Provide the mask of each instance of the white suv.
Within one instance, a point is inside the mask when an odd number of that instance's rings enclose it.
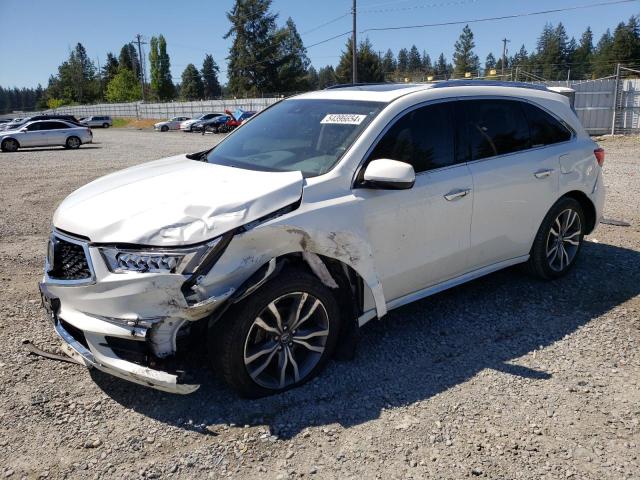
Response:
[[[356,85],[303,94],[272,105],[207,152],[173,157],[137,166],[99,179],[71,194],[56,210],[44,278],[40,285],[45,306],[54,319],[55,329],[84,363],[139,384],[184,394],[198,388],[170,363],[183,350],[182,340],[206,342],[215,370],[243,395],[253,397],[278,392],[303,383],[318,372],[338,346],[347,353],[356,329],[371,319],[383,317],[389,310],[508,266],[523,263],[536,276],[552,280],[566,273],[576,261],[584,236],[597,226],[603,207],[602,151],[587,135],[565,97],[534,85],[455,81],[424,85]]]

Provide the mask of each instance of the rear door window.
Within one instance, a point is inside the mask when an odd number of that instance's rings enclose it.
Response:
[[[464,100],[457,102],[458,122],[462,125],[459,149],[460,160],[476,160],[520,151],[529,148],[531,144],[528,123],[519,102],[510,100],[488,99],[486,100]]]
[[[412,164],[416,173],[448,166],[454,164],[454,131],[452,127],[452,108],[450,103],[439,103],[418,108],[404,115],[384,134],[369,157],[369,160],[380,159],[390,159]]]
[[[522,106],[529,124],[531,135],[531,142],[533,147],[545,146],[570,140],[572,136],[571,131],[558,120],[540,108],[531,104],[522,102]]]

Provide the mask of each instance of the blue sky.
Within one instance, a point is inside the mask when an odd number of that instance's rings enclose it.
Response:
[[[111,0],[104,2],[81,0],[66,0],[62,2],[47,0],[0,0],[0,17],[2,21],[0,84],[5,87],[46,85],[49,76],[68,55],[69,50],[78,42],[83,43],[92,59],[104,63],[107,51],[118,53],[122,45],[139,33],[147,38],[162,33],[166,37],[175,81],[189,62],[200,67],[205,53],[211,53],[224,71],[230,40],[222,38],[229,26],[225,13],[233,4],[232,0],[207,0],[184,2],[160,0],[146,1]],[[522,13],[596,3],[603,0],[538,0],[534,1],[472,0],[358,0],[358,30],[388,26],[443,22]],[[579,37],[587,25],[591,26],[597,40],[604,31],[640,12],[640,2],[506,20],[470,24],[475,36],[477,53],[483,62],[489,51],[498,57],[505,36],[511,40],[510,50],[515,51],[524,43],[529,51],[534,50],[537,36],[546,22],[563,22],[569,34]],[[301,0],[274,0],[271,9],[279,14],[279,24],[283,24],[289,15],[295,20],[306,46],[350,30],[351,26],[350,14],[322,28],[315,28],[349,11],[352,0],[305,1]],[[442,52],[451,60],[454,43],[460,33],[462,25],[420,29],[366,33],[376,50],[398,49],[416,44],[420,50],[424,49],[434,58]],[[337,62],[347,37],[343,37],[309,49],[308,54],[316,68]],[[223,70],[221,76],[223,81],[227,79]]]

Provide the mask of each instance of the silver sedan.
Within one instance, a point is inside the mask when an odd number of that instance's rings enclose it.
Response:
[[[165,132],[169,130],[176,130],[180,129],[180,125],[182,122],[190,119],[190,117],[182,116],[177,116],[179,117],[174,117],[165,121],[159,122],[154,125],[154,129],[160,131]]]
[[[0,132],[0,147],[3,152],[16,152],[19,148],[28,147],[61,146],[70,149],[77,149],[83,144],[92,142],[93,137],[91,129],[60,120],[43,120],[30,122],[22,126],[18,129],[4,131]]]

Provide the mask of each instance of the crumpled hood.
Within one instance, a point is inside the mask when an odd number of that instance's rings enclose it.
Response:
[[[211,239],[299,200],[302,194],[303,180],[301,172],[260,172],[190,160],[185,154],[139,165],[100,178],[75,191],[64,200],[54,214],[53,227],[75,234],[89,237],[93,243],[130,243],[154,246],[172,246],[193,244]]]

